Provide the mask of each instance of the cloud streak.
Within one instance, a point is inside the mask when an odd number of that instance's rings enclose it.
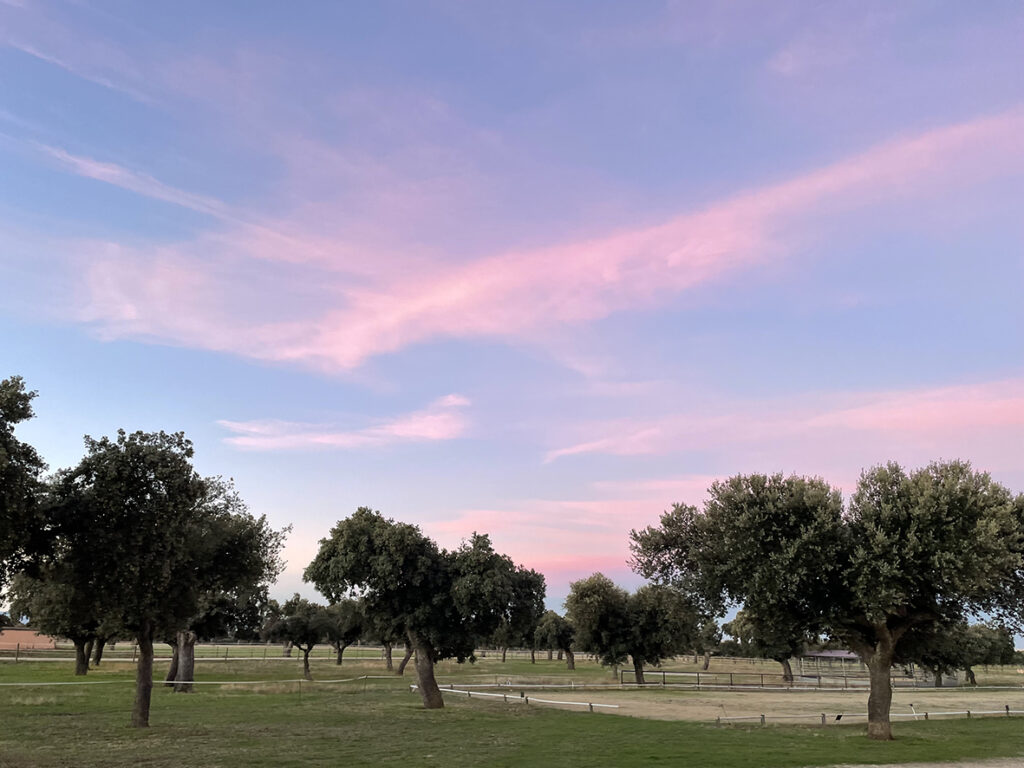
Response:
[[[722,465],[728,472],[795,470],[817,472],[848,488],[856,479],[853,471],[892,458],[914,466],[939,457],[962,457],[993,471],[1018,472],[1017,459],[1024,450],[1024,379],[1011,379],[977,384],[896,391],[827,394],[754,401],[720,401],[693,412],[667,414],[655,420],[622,420],[585,427],[586,438],[546,453],[546,462],[593,454],[622,456],[688,454]]]
[[[469,427],[463,411],[471,402],[463,395],[451,394],[436,400],[424,409],[400,416],[392,420],[353,430],[341,430],[326,426],[274,420],[237,421],[221,420],[216,423],[235,434],[223,441],[238,448],[257,451],[272,451],[318,449],[350,449],[387,446],[395,444],[454,440],[463,436]]]
[[[336,304],[313,319],[284,322],[235,352],[263,359],[292,362],[326,369],[353,369],[368,359],[433,339],[486,337],[512,339],[540,339],[553,328],[579,326],[621,311],[656,308],[678,295],[751,266],[779,260],[830,217],[864,206],[888,206],[1018,170],[1024,160],[1024,114],[1020,110],[941,128],[891,142],[789,180],[748,191],[655,225],[553,246],[486,257],[460,265],[418,264],[410,274],[367,274],[358,282],[335,282]],[[217,213],[217,203],[174,191],[147,176],[60,155],[75,171],[198,210]],[[184,330],[140,305],[134,333],[149,334],[176,343],[204,346],[203,334]],[[109,272],[103,283],[116,288],[128,303],[140,292],[121,263],[96,266]],[[301,241],[278,247],[281,258],[302,262]],[[203,315],[186,305],[178,311],[202,322]],[[287,291],[271,298],[280,305],[289,303]],[[223,318],[205,318],[221,332]],[[89,319],[103,326],[103,316],[93,311]],[[240,231],[239,240],[252,241],[251,233]],[[261,258],[275,258],[273,245]],[[362,263],[372,263],[371,254],[363,254]],[[307,280],[324,279],[321,274],[309,274]]]

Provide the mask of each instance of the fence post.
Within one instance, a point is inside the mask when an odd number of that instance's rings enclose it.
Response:
[[[760,716],[760,721],[762,726],[766,726],[766,719],[765,714],[762,713]]]
[[[594,710],[593,706],[593,703],[588,703],[589,710],[592,714]]]
[[[924,719],[927,721],[929,718],[929,713],[926,711],[924,714]]]
[[[760,687],[764,689],[764,675],[762,672],[760,675]]]
[[[826,714],[822,712],[821,717],[821,725],[824,726],[826,725]]]
[[[733,687],[734,683],[733,674],[731,671],[729,674],[730,680],[730,684],[729,682],[730,687]]]
[[[971,712],[969,709],[965,711],[968,719],[971,719]]]
[[[696,674],[696,683],[698,690],[700,686],[700,674],[698,671]]]
[[[1005,708],[1007,717],[1010,717],[1010,708],[1008,704],[1004,706],[1006,707]]]
[[[663,687],[665,686],[666,682],[666,673],[663,669],[663,678],[662,683]]]

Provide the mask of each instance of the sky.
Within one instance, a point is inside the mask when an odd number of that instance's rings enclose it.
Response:
[[[18,430],[57,469],[79,461],[83,438],[130,430],[182,430],[194,441],[199,472],[232,477],[253,512],[291,530],[275,597],[315,593],[300,576],[334,523],[364,505],[413,524],[449,548],[476,531],[490,534],[497,549],[547,576],[549,605],[558,608],[571,582],[599,570],[627,588],[641,583],[628,567],[628,531],[653,524],[675,502],[699,504],[712,481],[739,473],[782,472],[823,477],[849,494],[863,469],[892,459],[913,468],[938,459],[966,458],[1018,493],[1024,488],[1024,13],[1020,2],[427,2],[101,2],[97,0],[0,0],[0,377],[18,374],[38,393],[35,419]]]

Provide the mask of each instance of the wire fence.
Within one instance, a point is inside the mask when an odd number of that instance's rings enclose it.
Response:
[[[789,721],[810,720],[823,726],[859,718],[867,719],[869,713],[863,712],[852,713],[843,712],[830,715],[826,713],[791,715],[762,713],[755,715],[726,717],[722,716],[714,718],[717,725],[725,725],[733,723],[754,722],[766,727],[769,721]],[[943,711],[935,712],[889,713],[890,719],[900,719],[927,720],[937,718],[945,718],[991,716],[1010,717],[1016,715],[1024,715],[1024,710],[1015,710],[1007,703],[1000,709]]]

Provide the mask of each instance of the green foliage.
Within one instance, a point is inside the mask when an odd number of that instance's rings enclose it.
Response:
[[[264,629],[263,636],[268,640],[290,642],[302,650],[309,651],[317,644],[328,638],[330,619],[324,606],[309,601],[295,593],[281,608],[280,613],[271,617]]]
[[[740,610],[732,621],[723,625],[722,629],[740,643],[743,655],[766,658],[782,662],[802,654],[815,639],[798,623],[784,621],[784,617],[770,617],[766,619],[759,617],[747,610]]]
[[[571,584],[566,602],[567,616],[576,632],[575,641],[579,650],[596,654],[604,665],[620,665],[631,656],[635,665],[646,663],[656,664],[692,645],[697,632],[696,613],[680,592],[672,588],[653,585],[642,587],[632,595],[615,585],[601,573]]]
[[[487,536],[475,534],[455,551],[444,551],[413,526],[384,518],[380,513],[363,507],[334,527],[329,538],[321,540],[318,554],[303,576],[333,603],[352,593],[362,596],[366,612],[374,621],[404,633],[434,661],[446,658],[468,659],[479,641],[492,635],[503,619],[510,617],[516,593],[516,570],[510,558],[495,553]]]
[[[538,623],[535,633],[535,644],[536,648],[566,651],[571,651],[575,637],[575,632],[571,623],[566,619],[554,611],[549,610],[544,613]]]
[[[26,390],[22,377],[14,376],[0,382],[0,596],[11,578],[35,555],[44,550],[47,542],[42,507],[42,474],[47,466],[33,447],[16,439],[14,432],[15,426],[33,417],[32,402],[37,393]]]
[[[570,586],[570,592],[565,602],[568,619],[575,629],[575,643],[579,650],[597,655],[603,665],[620,665],[627,660],[629,653],[628,645],[631,637],[630,618],[628,610],[629,594],[602,574],[597,573],[587,578],[574,582]]]
[[[10,590],[11,608],[13,614],[27,618],[28,624],[38,631],[54,636],[67,638],[75,642],[85,642],[96,635],[100,624],[100,614],[89,591],[82,591],[74,578],[70,578],[67,568],[59,564],[45,568],[39,579],[23,573],[15,576]]]
[[[544,576],[538,572],[519,566],[512,572],[512,596],[504,616],[500,620],[499,625],[493,636],[493,640],[498,647],[534,647],[534,636],[539,622],[544,613],[544,597],[546,589]]]
[[[981,624],[969,625],[964,621],[951,626],[927,625],[918,626],[909,631],[901,643],[897,661],[904,663],[912,662],[937,674],[948,674],[964,669],[972,677],[971,667],[982,665],[996,665],[1013,663],[1014,657],[1013,635],[1003,627]]]
[[[327,607],[326,612],[326,639],[338,648],[343,648],[356,642],[366,630],[367,622],[363,606],[360,600],[344,599]]]
[[[127,433],[120,431],[116,440],[86,438],[87,453],[78,466],[59,475],[54,487],[57,558],[68,567],[81,590],[92,592],[96,605],[105,613],[115,614],[125,628],[134,633],[176,629],[184,626],[195,613],[200,594],[207,585],[220,540],[206,505],[208,488],[191,467],[192,445],[181,433]]]
[[[740,476],[712,485],[704,511],[680,505],[664,515],[659,527],[631,533],[635,568],[645,576],[678,586],[707,610],[720,614],[727,605],[741,603],[763,630],[771,630],[770,642],[825,632],[846,642],[879,674],[872,676],[871,713],[884,709],[887,723],[888,696],[878,696],[874,682],[883,680],[890,663],[899,653],[901,640],[911,628],[934,623],[949,627],[972,614],[987,613],[1018,629],[1024,605],[1024,504],[984,473],[973,472],[966,462],[934,463],[909,474],[893,462],[864,472],[845,515],[839,493],[819,479],[762,475]]]

